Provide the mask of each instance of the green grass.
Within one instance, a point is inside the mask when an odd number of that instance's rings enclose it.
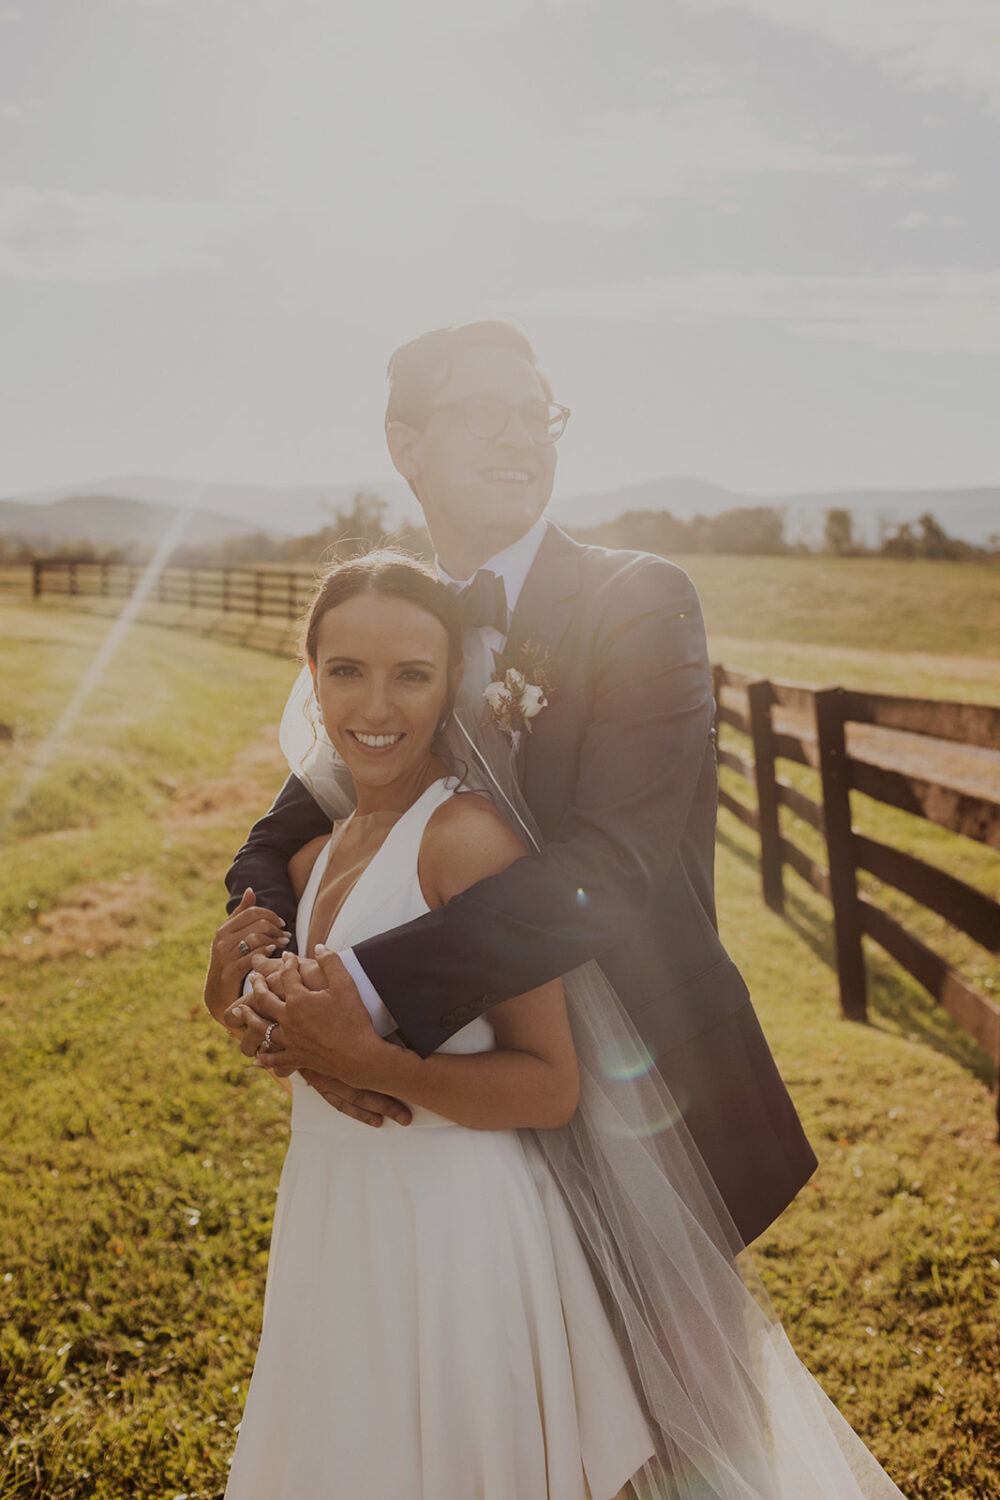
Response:
[[[184,632],[136,626],[6,835],[15,856],[0,865],[0,1048],[4,1061],[0,1251],[0,1500],[219,1498],[250,1372],[259,1320],[270,1220],[286,1132],[286,1099],[242,1059],[202,1012],[199,989],[209,940],[221,913],[222,872],[245,829],[283,780],[273,727],[293,671],[290,663]],[[718,860],[723,936],[751,983],[767,1030],[821,1160],[818,1174],[758,1247],[757,1262],[798,1351],[913,1500],[993,1496],[998,1465],[997,1160],[987,1068],[978,1052],[889,962],[873,956],[873,1023],[863,1028],[839,1020],[826,904],[790,875],[787,921],[762,907],[752,834],[725,817]],[[0,721],[14,727],[13,742],[0,742],[0,807],[22,789],[48,735],[110,626],[101,616],[0,603]]]
[[[889,559],[839,559],[821,556],[766,557],[720,557],[697,555],[678,558],[699,589],[712,642],[745,643],[752,648],[773,643],[886,653],[900,652],[989,658],[995,669],[1000,663],[1000,565],[984,563],[903,562]]]

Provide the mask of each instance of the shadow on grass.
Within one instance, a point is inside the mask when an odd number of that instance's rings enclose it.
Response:
[[[974,1040],[966,1035],[917,983],[899,970],[866,938],[865,947],[869,1024],[920,1042],[962,1066],[988,1087],[995,1085],[997,1074],[993,1062]],[[836,974],[832,912],[825,900],[790,872],[786,874],[784,896],[784,920],[831,973]],[[752,847],[720,825],[717,838],[720,846],[759,878],[759,862]]]

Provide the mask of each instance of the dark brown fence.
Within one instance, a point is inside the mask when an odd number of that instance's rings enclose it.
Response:
[[[148,598],[151,602],[263,619],[293,621],[302,617],[316,581],[316,569],[306,567],[233,566],[213,567],[166,566],[154,574]],[[73,599],[131,597],[148,570],[145,565],[100,562],[36,559],[31,564],[32,596],[60,596]]]
[[[909,852],[858,831],[851,811],[852,790],[1000,851],[1000,707],[934,701],[768,680],[718,665],[714,669],[718,730],[726,726],[749,738],[749,749],[719,744],[719,764],[743,778],[757,791],[753,808],[722,787],[719,802],[759,834],[763,898],[775,911],[783,911],[785,869],[789,867],[831,902],[841,1006],[846,1017],[863,1021],[867,1014],[867,986],[862,937],[868,935],[930,993],[1000,1068],[1000,1006],[859,887],[858,871],[864,871],[940,917],[995,956],[1000,955],[1000,903],[981,890]],[[826,864],[813,858],[782,831],[782,807],[817,831],[825,841]],[[820,801],[778,773],[782,761],[809,767],[819,775]],[[998,1092],[998,1136],[1000,1140],[1000,1096]]]

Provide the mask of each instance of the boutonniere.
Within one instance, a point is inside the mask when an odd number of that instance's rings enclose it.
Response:
[[[484,693],[487,709],[484,725],[495,725],[516,747],[522,731],[531,732],[533,719],[547,706],[553,690],[549,673],[550,655],[548,651],[539,652],[526,641],[510,655],[494,651],[494,674]]]

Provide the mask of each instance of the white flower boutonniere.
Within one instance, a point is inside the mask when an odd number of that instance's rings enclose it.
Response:
[[[531,732],[533,719],[548,705],[552,690],[548,670],[550,654],[536,652],[527,641],[511,658],[494,651],[494,675],[484,692],[487,709],[484,725],[494,724],[516,747],[522,731]]]

